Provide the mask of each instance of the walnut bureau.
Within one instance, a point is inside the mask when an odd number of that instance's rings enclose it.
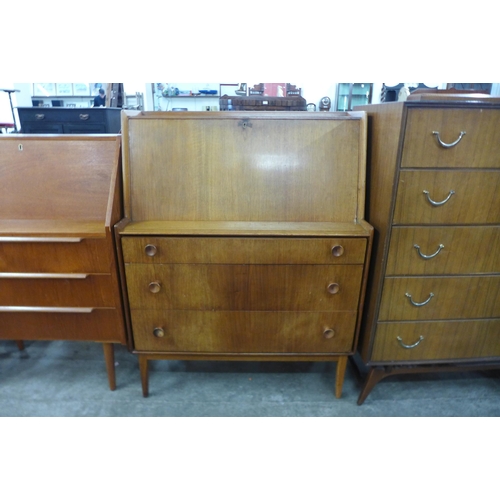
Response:
[[[373,255],[364,317],[360,336],[359,355],[354,358],[362,369],[368,368],[368,375],[358,400],[360,405],[379,381],[392,374],[473,369],[500,368],[500,99],[491,97],[421,94],[418,98],[404,102],[362,106],[355,108],[367,112],[369,118],[368,189],[367,217],[376,229]]]
[[[355,351],[371,246],[372,227],[364,220],[366,141],[366,117],[364,113],[250,112],[122,112],[125,217],[116,227],[118,251],[124,278],[130,348],[139,356],[143,395],[148,396],[148,363],[149,359],[291,361],[337,361],[336,396],[340,398],[347,359]]]
[[[0,138],[0,296],[0,339],[16,340],[22,348],[22,340],[65,340],[98,342],[103,344],[109,385],[112,391],[116,386],[113,343],[127,344],[114,238],[113,225],[123,217],[122,210],[120,155],[120,135],[39,136],[35,135],[11,134]]]

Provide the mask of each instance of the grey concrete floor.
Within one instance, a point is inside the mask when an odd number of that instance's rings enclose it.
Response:
[[[101,344],[79,342],[25,342],[25,350],[20,352],[14,342],[0,341],[0,416],[104,416],[248,417],[487,417],[500,416],[500,371],[493,371],[393,376],[380,382],[360,407],[356,404],[362,382],[356,369],[349,363],[341,399],[334,398],[335,363],[216,362],[198,361],[150,361],[150,394],[147,399],[142,396],[137,358],[120,345],[115,347],[117,386],[115,391],[109,391]]]

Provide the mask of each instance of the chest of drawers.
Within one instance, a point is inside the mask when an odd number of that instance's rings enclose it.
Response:
[[[500,170],[500,99],[448,96],[445,101],[431,95],[418,100],[360,107],[369,115],[371,134],[369,145],[368,219],[377,229],[365,315],[363,323],[358,361],[370,368],[358,404],[362,403],[378,381],[389,375],[421,371],[458,370],[496,367],[500,365]]]
[[[125,218],[116,228],[127,299],[130,348],[139,355],[143,394],[148,395],[148,361],[152,359],[184,359],[286,361],[337,361],[336,396],[340,398],[347,358],[355,349],[367,275],[372,229],[364,219],[366,121],[364,113],[337,114],[221,112],[217,113],[127,113],[123,113],[124,147]]]
[[[113,343],[126,343],[125,330],[114,239],[112,226],[122,218],[120,184],[120,138],[116,136],[63,136],[10,135],[0,138],[0,260],[0,339],[19,340],[71,340],[99,342],[103,344],[110,388],[115,389]]]

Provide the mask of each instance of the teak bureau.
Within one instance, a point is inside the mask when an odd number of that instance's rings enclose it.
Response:
[[[0,138],[0,340],[17,340],[20,347],[23,340],[70,340],[99,342],[103,344],[110,388],[115,389],[114,343],[126,344],[124,320],[113,230],[113,225],[122,218],[120,182],[120,137],[116,135],[88,136],[48,136],[9,134]]]
[[[362,403],[378,381],[389,375],[427,371],[500,368],[500,99],[488,97],[421,94],[419,100],[359,107],[368,113],[370,133],[367,218],[377,228],[360,345],[361,361],[369,367],[369,374],[357,403]]]
[[[139,356],[143,393],[148,396],[148,359],[171,359],[337,361],[336,396],[340,398],[347,359],[355,350],[365,287],[373,228],[364,220],[366,132],[365,113],[247,112],[162,113],[123,111],[122,116],[125,219],[116,226],[119,257],[122,261],[124,292],[130,312],[128,323],[130,348]]]

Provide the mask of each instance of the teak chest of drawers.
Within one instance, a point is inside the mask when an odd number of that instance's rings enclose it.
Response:
[[[340,398],[347,357],[355,351],[370,251],[372,228],[364,219],[366,120],[364,113],[284,113],[280,112],[154,113],[123,112],[125,219],[116,227],[128,306],[129,343],[132,350],[138,354],[144,395],[148,396],[148,359],[170,359],[337,361],[336,395]]]
[[[0,339],[18,340],[71,340],[99,342],[103,344],[110,388],[115,389],[115,377],[113,343],[126,343],[125,329],[114,238],[113,225],[122,218],[120,184],[120,136],[58,136],[10,135],[0,138]]]
[[[370,124],[368,194],[370,200],[367,210],[369,220],[377,230],[360,345],[361,362],[369,366],[369,373],[357,403],[362,403],[377,382],[388,375],[421,371],[476,369],[500,367],[500,99],[451,96],[422,95],[421,100],[357,107],[367,112]]]

